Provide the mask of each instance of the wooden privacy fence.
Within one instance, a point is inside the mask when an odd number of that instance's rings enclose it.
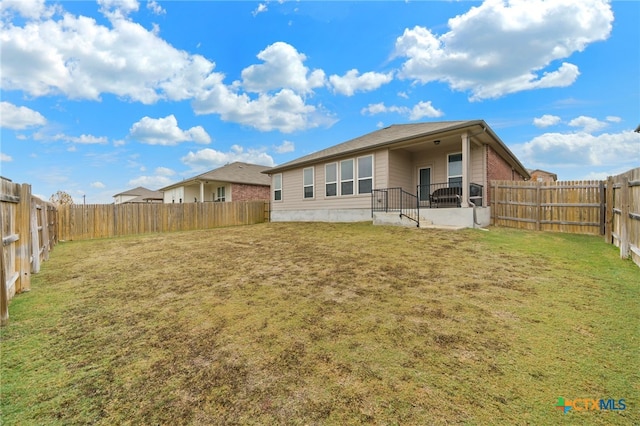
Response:
[[[598,235],[604,235],[606,242],[620,247],[620,257],[625,258],[630,257],[640,267],[640,167],[619,175],[610,177],[605,181],[575,181],[539,182],[495,181],[491,183],[491,219],[493,225],[526,229]]]
[[[603,197],[604,185],[603,181],[560,181],[556,182],[514,181],[492,181],[491,186],[492,214],[492,224],[499,226],[513,227],[523,229],[600,235],[604,234],[604,224],[605,198]]]
[[[50,251],[57,242],[56,206],[31,195],[31,186],[27,184],[17,184],[0,177],[0,225],[2,240],[2,252],[0,258],[0,325],[5,325],[9,320],[8,305],[14,294],[30,290],[31,280],[31,274],[39,272],[41,262],[48,260]]]
[[[60,240],[79,240],[177,231],[195,230],[226,226],[254,224],[268,221],[268,204],[263,201],[240,201],[232,202],[181,203],[173,204],[149,203],[132,204],[82,205],[61,206],[58,211],[58,231]]]
[[[640,167],[610,178],[606,182],[606,202],[607,206],[606,215],[605,239],[608,243],[616,245],[620,250],[620,257],[625,258],[630,256],[635,263],[640,266]]]

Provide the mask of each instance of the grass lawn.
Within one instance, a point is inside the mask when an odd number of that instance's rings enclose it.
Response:
[[[1,422],[6,425],[83,424],[192,424],[197,425],[272,424],[379,424],[383,425],[494,424],[638,424],[640,420],[640,267],[619,258],[617,249],[597,237],[519,231],[508,229],[449,231],[373,226],[369,224],[269,224],[58,244],[39,274],[32,276],[32,290],[11,301],[9,326],[1,329]],[[554,407],[559,398],[625,399],[626,410],[570,411],[565,414]]]

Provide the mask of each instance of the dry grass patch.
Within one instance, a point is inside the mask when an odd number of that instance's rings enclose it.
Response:
[[[638,412],[638,267],[618,259],[615,250],[597,238],[495,229],[488,233],[470,230],[458,232],[381,227],[364,224],[264,224],[252,226],[60,244],[40,274],[33,276],[33,290],[11,302],[11,325],[2,331],[2,416],[6,424],[412,424],[558,424],[575,421],[603,424],[631,424]],[[563,415],[553,408],[558,397],[626,398],[629,409],[624,412],[574,413]]]

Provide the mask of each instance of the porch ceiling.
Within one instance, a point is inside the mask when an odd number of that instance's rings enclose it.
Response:
[[[460,149],[462,144],[461,135],[449,136],[451,137],[433,138],[425,139],[402,145],[390,147],[390,150],[402,150],[414,153],[424,152],[426,151],[438,149]],[[479,141],[472,137],[472,141],[479,145]],[[440,142],[436,145],[434,141],[438,141]]]

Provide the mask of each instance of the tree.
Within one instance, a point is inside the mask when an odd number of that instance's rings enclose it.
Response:
[[[71,196],[71,195],[64,191],[57,191],[56,193],[51,196],[49,201],[52,203],[58,205],[56,206],[72,205],[75,203],[74,202]]]

